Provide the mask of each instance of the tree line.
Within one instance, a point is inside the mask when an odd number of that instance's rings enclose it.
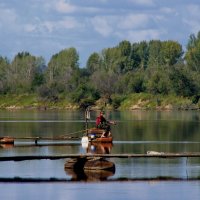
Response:
[[[83,106],[92,104],[99,99],[103,98],[111,104],[120,105],[120,102],[130,94],[137,93],[146,93],[166,95],[174,95],[191,98],[194,103],[198,103],[200,95],[200,31],[197,35],[191,34],[189,37],[185,52],[179,42],[170,40],[166,41],[155,40],[132,43],[125,40],[120,42],[117,46],[103,49],[100,53],[95,52],[90,55],[84,68],[79,67],[79,55],[76,49],[73,47],[65,49],[52,56],[47,65],[43,57],[37,57],[27,52],[19,52],[11,62],[7,58],[0,56],[0,95],[11,94],[36,94],[42,100],[55,102],[65,98],[72,102]]]

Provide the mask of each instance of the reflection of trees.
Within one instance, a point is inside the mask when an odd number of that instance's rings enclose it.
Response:
[[[199,117],[199,113],[195,112],[152,112],[136,111],[138,112],[129,113],[121,117],[127,119],[118,124],[117,129],[113,130],[115,140],[126,141],[159,141],[169,141],[173,142],[184,141],[200,141],[199,131],[200,129]],[[143,144],[123,145],[121,151],[125,153],[132,152],[140,152],[144,153],[148,150],[155,150],[173,152],[187,151],[188,147],[190,151],[197,151],[197,145],[181,144],[160,144],[155,142],[154,144]]]

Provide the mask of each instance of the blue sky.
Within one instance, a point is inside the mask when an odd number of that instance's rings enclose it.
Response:
[[[175,40],[182,44],[184,49],[190,34],[200,31],[200,0],[23,0],[0,0],[0,55],[12,59],[18,52],[27,51],[36,56],[40,56],[44,57],[47,63],[53,54],[57,53],[63,49],[71,47],[75,47],[79,53],[80,59],[80,66],[83,67],[91,53],[96,52],[101,52],[102,49],[115,46],[122,40],[128,40],[132,43],[144,40],[148,41],[152,39],[169,40]]]

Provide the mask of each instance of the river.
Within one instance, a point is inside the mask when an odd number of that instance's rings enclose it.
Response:
[[[88,199],[164,199],[199,199],[200,193],[200,158],[177,158],[173,159],[161,158],[110,158],[109,161],[114,163],[115,167],[115,171],[103,174],[88,172],[82,176],[78,176],[72,171],[66,170],[64,166],[68,159],[23,161],[18,162],[10,161],[5,161],[0,163],[0,195],[1,199],[18,199],[22,200],[29,199]],[[39,141],[36,146],[32,140],[16,140],[14,145],[0,145],[0,156],[44,155],[53,155],[87,153],[99,152],[102,153],[140,153],[144,154],[148,151],[152,151],[172,153],[195,152],[200,152],[200,111],[167,111],[163,112],[155,111],[107,111],[105,115],[109,119],[114,120],[118,123],[112,126],[112,132],[114,140],[112,145],[97,145],[82,146],[80,140],[67,141],[63,142],[43,141]],[[0,136],[27,137],[53,137],[62,135],[78,137],[82,135],[85,125],[84,112],[80,111],[33,111],[0,111]],[[93,127],[95,123],[95,119],[98,113],[92,111],[89,123],[89,127]]]

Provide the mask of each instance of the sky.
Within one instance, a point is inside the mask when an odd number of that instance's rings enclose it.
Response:
[[[177,41],[185,48],[191,34],[197,34],[200,29],[200,0],[23,0],[0,0],[0,56],[6,57],[12,60],[17,53],[24,51],[28,52],[35,56],[43,56],[47,64],[52,56],[64,49],[74,47],[79,54],[79,61],[80,67],[84,67],[90,55],[95,52],[99,53],[105,48],[116,46],[123,40],[127,40],[132,43],[137,42],[153,40],[172,40]]]

